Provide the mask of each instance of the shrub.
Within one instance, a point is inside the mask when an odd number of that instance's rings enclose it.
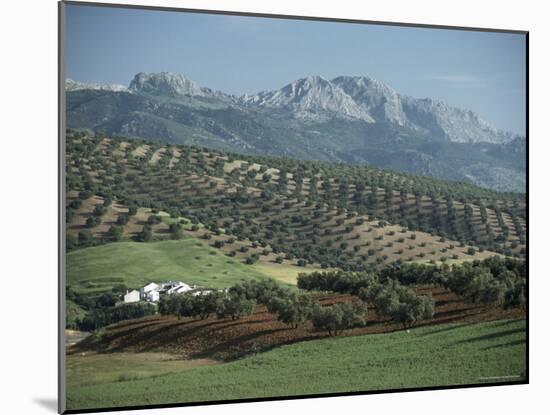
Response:
[[[92,242],[93,240],[93,238],[91,234],[88,230],[82,230],[84,231],[79,231],[78,235],[78,239],[79,245],[86,245]]]
[[[86,223],[85,223],[87,228],[91,228],[95,227],[101,223],[101,221],[99,217],[95,216],[91,216],[86,219]]]
[[[182,238],[183,234],[182,233],[182,225],[179,223],[173,223],[169,225],[170,238],[174,240],[178,240]]]
[[[253,255],[251,256],[246,258],[245,263],[249,265],[251,265],[255,263],[256,261],[257,263],[257,257]]]
[[[108,233],[109,237],[114,241],[120,241],[120,240],[122,237],[123,233],[122,228],[118,226],[113,225],[109,228]]]
[[[87,190],[83,190],[81,191],[80,191],[78,196],[80,200],[85,200],[89,198],[93,195],[91,191]]]
[[[117,218],[117,225],[122,226],[126,225],[128,223],[129,217],[128,215],[119,215]]]
[[[96,205],[93,211],[93,215],[99,217],[103,216],[107,211],[107,210],[104,206],[98,205]]]
[[[67,250],[71,250],[77,247],[78,245],[78,240],[76,236],[72,234],[67,233],[65,242],[66,244],[66,248]]]
[[[118,298],[117,296],[111,293],[102,293],[96,300],[96,308],[102,308],[115,306],[116,303]]]
[[[156,215],[150,215],[147,220],[147,223],[150,225],[158,224],[162,222],[162,218],[160,216]]]
[[[138,240],[142,242],[148,242],[152,240],[153,236],[152,230],[150,226],[148,225],[144,225],[142,230],[138,235]]]

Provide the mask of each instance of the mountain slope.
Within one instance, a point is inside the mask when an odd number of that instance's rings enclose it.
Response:
[[[381,82],[365,77],[338,77],[330,81],[318,76],[304,78],[291,83],[276,91],[265,91],[252,96],[236,97],[202,87],[182,75],[164,72],[156,74],[136,74],[128,89],[120,89],[67,85],[67,125],[72,128],[84,128],[116,135],[150,139],[171,143],[190,144],[243,153],[281,155],[304,159],[367,164],[446,179],[470,182],[498,190],[525,191],[525,152],[518,151],[526,139],[496,130],[472,112],[451,107],[441,102],[428,99],[421,100],[403,96]]]

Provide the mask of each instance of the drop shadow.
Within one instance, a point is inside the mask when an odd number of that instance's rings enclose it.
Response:
[[[57,399],[55,398],[34,398],[34,402],[52,412],[57,413],[58,407]]]

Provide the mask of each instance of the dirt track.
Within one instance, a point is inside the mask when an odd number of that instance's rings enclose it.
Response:
[[[174,354],[184,358],[208,358],[220,360],[231,360],[250,353],[289,343],[326,337],[328,333],[315,331],[310,321],[294,329],[280,322],[262,306],[258,306],[253,314],[235,321],[211,317],[205,320],[156,316],[123,322],[106,328],[101,336],[92,336],[70,349],[69,353],[86,351],[91,352],[162,352]],[[458,296],[442,288],[425,287],[415,290],[419,293],[431,292],[436,304],[436,312],[433,319],[423,321],[418,325],[425,325],[451,323],[466,323],[491,320],[525,318],[525,313],[519,309],[506,310],[469,304],[465,304]],[[366,327],[345,331],[345,336],[389,332],[402,329],[400,326],[377,316],[373,308],[369,307]],[[331,295],[318,298],[324,304],[345,301],[350,301],[353,297],[345,295]]]

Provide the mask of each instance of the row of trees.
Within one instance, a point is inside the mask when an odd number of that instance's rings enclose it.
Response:
[[[380,283],[398,283],[407,285],[422,284],[433,284],[447,288],[461,296],[468,302],[508,307],[526,307],[526,283],[527,273],[525,261],[517,260],[495,256],[481,261],[477,260],[460,264],[435,266],[430,264],[402,264],[398,266],[388,266],[377,273],[359,273],[338,271],[318,272],[307,274],[299,274],[297,283],[299,288],[307,290],[328,291],[360,295],[373,287],[379,287]]]
[[[214,314],[219,318],[225,318],[229,317],[233,320],[239,319],[241,316],[250,315],[254,308],[255,302],[242,296],[224,292],[213,291],[213,292],[199,294],[187,293],[177,295],[163,296],[159,302],[159,313],[162,315],[174,315],[180,317],[189,317],[205,319]]]
[[[402,324],[404,328],[412,327],[417,321],[433,317],[434,309],[434,303],[430,296],[418,296],[410,289],[403,286],[395,279],[389,279],[384,283],[380,283],[380,277],[372,273],[357,273],[337,271],[315,272],[308,274],[299,274],[298,279],[298,288],[308,290],[330,291],[357,295],[365,303],[369,302],[375,306],[378,315],[391,317],[396,322]]]
[[[156,314],[157,308],[155,305],[147,303],[136,303],[117,306],[113,306],[93,309],[85,315],[83,319],[79,321],[78,326],[81,331],[92,331],[105,326],[124,320],[139,318],[151,315]]]
[[[507,308],[517,306],[524,308],[526,307],[526,280],[509,269],[494,275],[489,267],[466,263],[459,267],[455,266],[441,273],[441,284],[447,288],[460,295],[468,302],[490,305],[498,305]]]
[[[311,295],[304,293],[298,293],[282,286],[272,280],[257,281],[253,280],[234,285],[226,291],[214,291],[205,294],[197,295],[190,293],[162,297],[159,303],[159,313],[163,315],[175,315],[179,317],[190,317],[204,319],[214,314],[219,318],[230,318],[234,321],[242,316],[251,314],[256,304],[266,305],[267,311],[277,316],[278,320],[294,328],[310,320],[316,329],[327,331],[330,336],[335,336],[347,329],[366,324],[367,306],[359,300],[353,303],[340,303],[328,306],[322,306]]]
[[[309,291],[317,290],[318,291],[327,291],[352,294],[357,295],[362,288],[366,288],[378,281],[378,277],[372,273],[362,273],[339,271],[332,271],[320,272],[316,271],[308,274],[302,273],[298,275],[297,282],[298,288]]]

